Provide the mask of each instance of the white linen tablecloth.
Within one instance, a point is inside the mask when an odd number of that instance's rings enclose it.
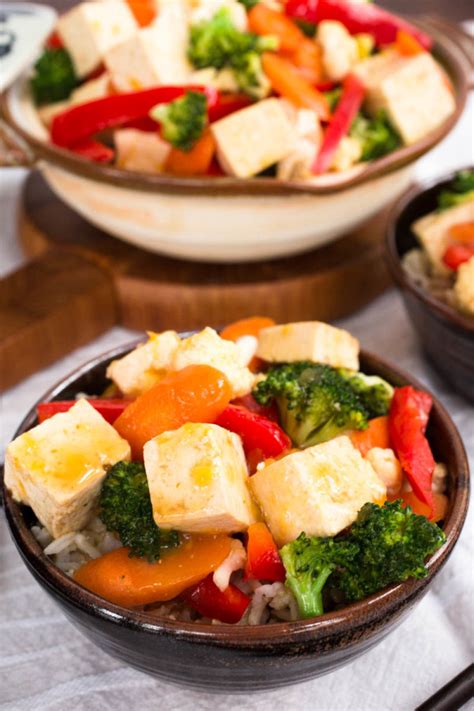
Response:
[[[413,709],[468,665],[473,659],[473,533],[472,511],[455,550],[431,589],[407,621],[374,649],[348,666],[319,679],[277,691],[241,696],[218,696],[186,690],[156,680],[130,668],[108,656],[86,640],[65,619],[53,603],[27,572],[9,537],[4,519],[0,513],[0,708],[13,710],[128,711],[135,708],[165,711],[205,711],[213,709],[265,711],[278,707],[290,711],[388,711]],[[474,463],[474,408],[443,383],[425,360],[398,294],[391,290],[362,311],[340,323],[361,340],[363,347],[391,360],[423,382],[439,397],[452,416],[462,435],[473,469]],[[1,423],[0,446],[5,447],[28,408],[54,383],[78,365],[102,352],[132,339],[135,333],[122,328],[114,328],[97,340],[26,380],[3,395],[0,402]],[[453,134],[419,164],[417,170],[419,178],[438,175],[473,161],[473,100]],[[15,240],[16,207],[24,170],[0,171],[0,210],[2,231],[0,237],[0,273],[8,273],[24,259]],[[472,700],[464,707],[474,709]]]

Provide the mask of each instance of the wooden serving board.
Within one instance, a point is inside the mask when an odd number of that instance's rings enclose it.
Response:
[[[346,315],[365,305],[387,287],[389,280],[383,256],[383,235],[387,220],[387,210],[351,234],[329,245],[298,256],[271,261],[230,265],[187,262],[149,253],[115,239],[89,224],[55,196],[39,173],[31,173],[26,182],[19,217],[19,236],[25,252],[32,260],[23,269],[0,282],[0,390],[4,389],[89,341],[116,324],[139,330],[169,328],[183,330],[211,325],[218,326],[251,314],[266,314],[280,322],[311,319],[332,320]]]

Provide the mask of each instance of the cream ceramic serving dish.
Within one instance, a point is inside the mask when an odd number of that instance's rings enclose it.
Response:
[[[364,222],[401,194],[409,185],[415,161],[446,136],[456,123],[464,107],[467,94],[469,65],[459,39],[462,32],[445,23],[425,20],[421,25],[435,38],[435,54],[450,76],[457,95],[457,110],[442,126],[412,146],[402,148],[383,158],[345,173],[323,176],[310,182],[289,182],[266,177],[244,180],[217,177],[191,178],[136,173],[90,162],[50,144],[31,100],[26,77],[20,78],[3,98],[3,111],[10,128],[25,145],[26,150],[58,196],[90,222],[116,237],[149,250],[175,257],[201,261],[230,262],[269,259],[297,253],[325,244]]]

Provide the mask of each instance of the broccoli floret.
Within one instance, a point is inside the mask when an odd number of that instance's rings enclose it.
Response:
[[[335,538],[307,537],[303,534],[279,551],[286,570],[286,584],[296,598],[302,617],[312,617],[323,613],[323,590],[341,601],[341,592],[348,603],[368,596],[391,584],[413,578],[423,578],[428,574],[424,561],[446,541],[445,534],[436,524],[430,522],[426,517],[414,514],[410,507],[403,508],[401,500],[379,506],[369,503],[364,505],[349,533]]]
[[[441,528],[431,522],[424,516],[414,514],[410,507],[403,508],[402,501],[387,502],[381,507],[367,502],[360,511],[347,539],[358,546],[359,552],[342,571],[336,572],[331,581],[331,586],[341,590],[348,601],[355,601],[366,597],[391,584],[404,581],[410,578],[423,578],[428,574],[424,563],[426,558],[437,550],[446,540],[445,535]]]
[[[357,393],[368,413],[370,418],[386,415],[389,411],[394,392],[394,388],[386,381],[378,376],[369,376],[360,372],[356,372],[345,369],[338,369],[341,376],[346,379],[353,390]]]
[[[350,136],[357,139],[360,142],[362,151],[361,160],[366,161],[374,160],[394,151],[401,145],[400,137],[389,122],[385,112],[381,109],[374,118],[369,118],[360,113],[356,117],[353,122],[350,132]]]
[[[152,562],[160,558],[161,549],[177,546],[180,541],[178,533],[174,531],[162,531],[154,522],[150,497],[146,475],[143,465],[139,463],[121,461],[117,463],[109,470],[101,491],[99,501],[99,515],[108,530],[117,533],[123,545],[130,547],[130,557],[143,557]]]
[[[438,196],[438,210],[441,211],[470,200],[474,199],[474,170],[470,170],[466,169],[458,173],[452,183],[451,189],[442,191]]]
[[[261,0],[237,0],[245,7],[247,11],[253,8]]]
[[[57,102],[67,99],[78,83],[71,58],[67,51],[62,48],[53,48],[45,50],[35,65],[35,72],[30,83],[33,96],[36,105],[40,105]]]
[[[241,90],[256,98],[261,98],[266,86],[267,81],[262,69],[260,55],[264,51],[277,49],[278,43],[277,39],[271,36],[261,37],[249,32],[241,32],[234,26],[230,12],[227,8],[222,8],[208,21],[201,22],[191,27],[188,57],[192,64],[199,69],[210,67],[221,69],[227,67],[232,69]]]
[[[268,372],[265,380],[259,383],[253,393],[256,400],[265,406],[275,399],[279,410],[282,426],[295,444],[301,447],[308,447],[331,439],[348,430],[362,430],[367,428],[369,413],[362,400],[346,378],[331,366],[305,361],[299,361],[294,363],[279,365],[271,368]]]
[[[207,102],[206,97],[202,92],[187,91],[185,95],[167,104],[160,104],[151,109],[150,116],[161,124],[163,137],[175,147],[184,151],[189,151],[202,134],[207,122]]]
[[[329,106],[330,111],[333,112],[335,109],[342,95],[342,91],[341,87],[337,87],[323,92],[325,96]]]
[[[286,584],[296,598],[301,617],[307,618],[324,614],[322,591],[330,575],[337,569],[349,565],[358,552],[358,547],[349,541],[339,541],[329,538],[307,537],[303,532],[296,540],[281,548],[280,553],[286,572]]]

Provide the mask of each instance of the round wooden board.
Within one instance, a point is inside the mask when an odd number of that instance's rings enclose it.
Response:
[[[279,322],[310,319],[331,320],[347,315],[366,304],[385,289],[389,282],[383,255],[383,235],[388,213],[381,214],[353,233],[325,247],[294,257],[256,263],[226,264],[187,262],[149,253],[113,238],[88,223],[56,197],[38,173],[33,173],[26,182],[20,219],[20,236],[27,255],[36,256],[51,248],[59,248],[74,252],[102,268],[114,282],[119,302],[119,319],[124,326],[137,329],[156,329],[171,328],[182,330],[210,325],[219,326],[247,315],[257,313],[269,315]]]
[[[185,330],[211,325],[216,327],[252,314],[269,315],[279,322],[315,319],[330,321],[348,314],[363,306],[384,290],[389,281],[383,254],[383,235],[387,220],[387,212],[379,215],[361,228],[325,247],[294,257],[263,262],[229,265],[224,264],[185,262],[146,252],[111,237],[88,223],[55,196],[39,173],[32,173],[26,181],[19,216],[19,236],[25,251],[33,260],[0,282],[0,392],[96,337],[117,323],[139,330],[171,328]]]

